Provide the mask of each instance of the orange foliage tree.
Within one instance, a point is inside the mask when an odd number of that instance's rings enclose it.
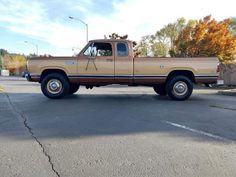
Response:
[[[25,68],[26,64],[26,60],[25,56],[17,54],[8,54],[4,56],[3,59],[5,67],[5,69],[8,69],[9,70],[11,74],[19,74],[19,72],[23,71]]]
[[[211,18],[211,16],[208,16],[198,21],[194,24],[190,23],[186,25],[186,26],[181,32],[175,42],[175,47],[172,52],[172,56],[179,57],[179,56],[184,57],[215,57],[215,56],[219,58],[220,62],[225,63],[230,63],[234,60],[233,56],[236,50],[236,35],[233,35],[229,29],[229,26],[231,22],[230,19],[223,20],[218,22],[214,19]]]

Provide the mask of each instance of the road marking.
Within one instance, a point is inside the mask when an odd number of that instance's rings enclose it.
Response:
[[[224,138],[210,133],[195,129],[188,127],[184,125],[182,125],[175,123],[167,121],[163,121],[164,123],[180,128],[190,131],[194,133],[200,134],[217,140],[229,141],[229,139]]]

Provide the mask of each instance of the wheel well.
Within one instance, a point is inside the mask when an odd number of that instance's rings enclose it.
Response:
[[[40,78],[40,82],[39,80],[40,84],[41,82],[45,76],[51,73],[59,73],[63,75],[68,79],[66,74],[65,71],[64,71],[60,69],[45,69],[42,73]]]
[[[170,72],[167,78],[167,81],[171,78],[178,75],[182,75],[188,77],[194,84],[195,82],[195,77],[192,71],[186,70],[176,70],[171,72]]]

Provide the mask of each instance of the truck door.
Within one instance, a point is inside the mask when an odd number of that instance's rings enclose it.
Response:
[[[115,45],[115,83],[124,84],[131,84],[133,81],[133,58],[130,51],[132,51],[132,50],[128,44],[127,42],[116,42]]]
[[[86,82],[86,83],[91,81],[93,83],[113,82],[114,80],[114,55],[112,43],[108,42],[91,42],[80,54],[78,58],[78,76],[80,77],[80,81],[81,83]]]

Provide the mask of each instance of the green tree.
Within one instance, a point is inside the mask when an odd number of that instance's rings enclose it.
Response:
[[[31,58],[34,57],[38,57],[35,53],[31,54],[31,52],[27,57]]]
[[[111,33],[113,34],[108,35],[109,37],[109,39],[122,39],[127,40],[128,39],[128,35],[127,34],[122,36],[116,33]],[[133,47],[134,55],[137,56],[137,51],[138,53],[136,46],[137,46],[137,42],[136,41],[132,41],[133,45]],[[105,35],[104,34],[104,38],[107,39],[107,36]]]
[[[0,49],[0,70],[5,68],[4,63],[3,57],[8,54],[8,51],[4,49]]]
[[[3,64],[2,57],[0,54],[0,71],[3,67]]]
[[[141,40],[139,42],[135,47],[134,50],[135,48],[135,57],[139,56],[140,57],[148,56],[150,52],[149,53],[150,49],[150,42],[151,36],[146,35],[148,36],[143,36]]]
[[[155,43],[151,45],[151,51],[154,53],[152,53],[154,57],[166,57],[168,53],[168,48],[164,43],[160,42],[155,42]]]
[[[156,35],[148,35],[143,37],[140,42],[139,42],[137,47],[139,52],[139,56],[150,55],[154,56],[155,57],[165,57],[169,55],[170,51],[174,50],[174,42],[177,38],[180,32],[182,31],[186,24],[186,20],[183,18],[179,18],[176,22],[172,23],[170,23],[159,30],[154,34]]]
[[[174,47],[174,42],[177,38],[179,34],[183,29],[185,26],[186,20],[183,18],[179,18],[176,22],[172,23],[170,23],[167,25],[163,27],[163,28],[156,32],[155,37],[157,41],[163,44],[168,48],[166,49],[173,49]]]
[[[116,33],[111,33],[113,34],[108,35],[110,39],[128,39],[128,35],[127,34],[122,36]],[[105,34],[104,38],[107,39],[107,37]]]
[[[8,51],[4,49],[0,49],[0,56],[4,56],[4,55],[8,54]]]
[[[229,28],[233,35],[236,35],[236,18],[235,17],[230,19],[231,21],[229,25]]]

